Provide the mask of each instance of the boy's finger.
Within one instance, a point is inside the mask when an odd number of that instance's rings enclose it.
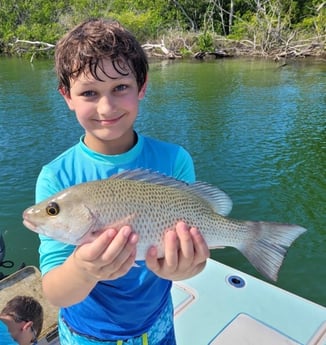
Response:
[[[88,261],[92,261],[96,259],[102,255],[102,254],[107,248],[111,243],[116,236],[118,232],[114,229],[107,229],[96,238],[93,242],[84,244],[78,247],[78,250],[82,256],[84,260]]]

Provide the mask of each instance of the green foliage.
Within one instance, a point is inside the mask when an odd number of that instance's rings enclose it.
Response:
[[[161,30],[160,28],[162,24],[161,20],[156,12],[152,10],[148,10],[136,14],[132,12],[126,11],[120,14],[116,13],[110,13],[110,17],[111,16],[116,19],[127,28],[131,31],[140,42],[144,42],[148,41],[157,35]]]
[[[185,58],[190,57],[193,55],[193,52],[184,47],[182,47],[179,52],[180,52],[181,56]]]
[[[228,38],[231,39],[238,40],[242,39],[246,39],[253,36],[253,28],[257,26],[257,18],[254,14],[250,12],[246,12],[241,19],[238,12],[236,15],[236,19],[237,18],[234,22],[232,28],[232,33],[228,35]]]
[[[322,0],[268,0],[264,1],[252,0],[221,0],[217,1],[207,0],[103,0],[0,0],[0,52],[6,52],[11,45],[16,39],[41,41],[54,44],[63,33],[81,21],[91,17],[113,17],[129,28],[142,43],[147,42],[155,43],[172,31],[178,31],[197,33],[197,45],[199,50],[206,51],[214,49],[213,39],[214,35],[230,35],[227,37],[239,40],[244,39],[262,42],[270,40],[283,40],[282,35],[288,34],[292,30],[296,30],[307,37],[326,34],[326,3]],[[229,15],[233,8],[232,22]],[[185,52],[190,49],[185,48]]]
[[[304,18],[303,19],[303,20],[296,24],[295,28],[300,31],[308,33],[315,32],[317,36],[321,36],[326,35],[326,2],[325,5],[318,10],[320,11],[316,11],[314,15],[308,16]],[[318,9],[318,6],[315,8]]]
[[[204,32],[198,36],[198,47],[200,51],[205,52],[213,51],[214,50],[213,39],[212,34],[208,32]]]

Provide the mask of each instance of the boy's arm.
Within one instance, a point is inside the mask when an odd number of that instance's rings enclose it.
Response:
[[[106,280],[115,279],[126,274],[132,266],[134,262],[136,253],[136,245],[138,238],[129,227],[125,227],[119,231],[112,229],[107,229],[95,241],[74,248],[73,246],[64,244],[44,236],[40,236],[41,241],[40,250],[40,267],[43,275],[42,282],[44,294],[52,304],[62,307],[71,305],[79,302],[86,298],[99,280]],[[36,188],[36,202],[40,202],[51,195],[63,189],[64,185],[57,179],[56,175],[47,169],[43,168],[38,178]]]

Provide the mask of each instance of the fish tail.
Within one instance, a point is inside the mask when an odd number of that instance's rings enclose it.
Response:
[[[239,248],[242,253],[259,272],[271,280],[276,281],[278,277],[278,273],[285,257],[288,249],[291,245],[300,235],[307,230],[297,225],[266,222],[254,222],[248,221],[244,224],[253,235],[245,244],[242,248]]]

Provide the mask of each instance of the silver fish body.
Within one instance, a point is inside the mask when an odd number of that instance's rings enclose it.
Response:
[[[91,241],[104,229],[109,227],[120,229],[123,225],[130,224],[139,235],[136,260],[143,260],[149,247],[153,245],[157,245],[160,257],[164,256],[163,240],[166,229],[174,229],[177,222],[183,220],[190,226],[196,226],[204,237],[210,249],[222,246],[229,246],[237,248],[251,263],[257,270],[270,279],[277,280],[278,273],[288,248],[296,238],[307,230],[297,225],[263,222],[242,221],[226,218],[232,207],[231,199],[222,191],[203,182],[196,182],[192,184],[187,184],[165,176],[145,170],[138,169],[133,171],[127,171],[113,176],[107,179],[83,183],[70,187],[27,209],[23,212],[24,226],[36,232],[48,236],[62,242],[76,245]]]

